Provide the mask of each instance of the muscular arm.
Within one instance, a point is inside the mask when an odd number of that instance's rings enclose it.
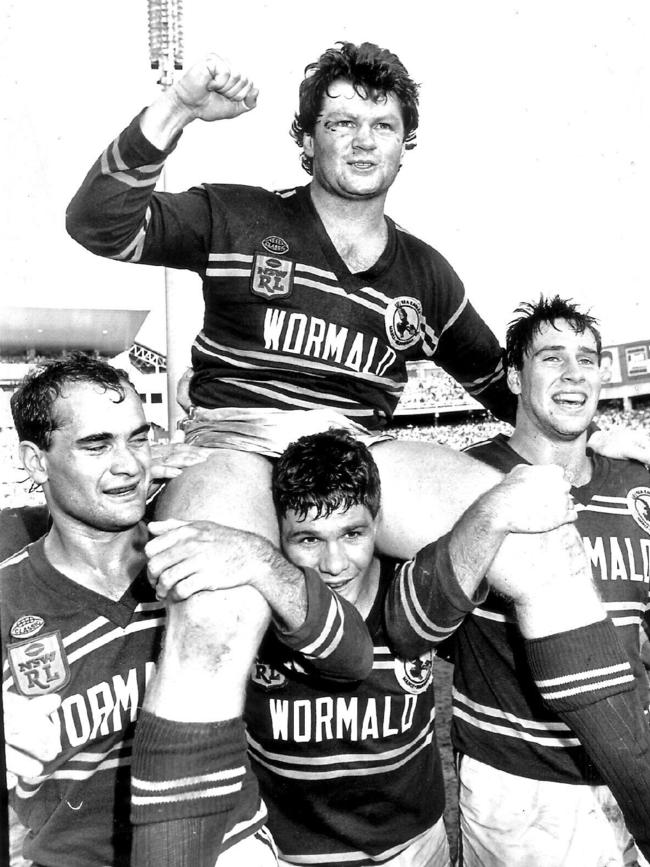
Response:
[[[150,574],[160,596],[183,600],[203,590],[222,590],[248,584],[260,593],[271,609],[275,631],[280,639],[294,651],[301,654],[321,676],[339,680],[358,680],[367,677],[372,665],[372,643],[364,621],[355,607],[332,591],[310,570],[302,571],[288,562],[268,540],[254,534],[204,521],[190,522],[168,521],[150,523],[149,529],[155,537],[146,546]]]
[[[509,533],[540,533],[576,519],[576,512],[569,498],[569,485],[558,468],[517,466],[499,484],[489,490],[467,509],[454,526],[450,534],[426,547],[401,567],[387,598],[386,611],[387,627],[394,646],[401,655],[408,657],[418,655],[447,638],[460,624],[465,616],[485,597],[487,586],[483,580],[497,556],[494,573],[510,575],[513,558],[506,544],[504,553],[497,555]]]
[[[204,194],[199,189],[179,194],[154,194],[154,188],[162,172],[165,160],[175,146],[182,129],[195,119],[216,120],[234,117],[255,107],[258,92],[244,75],[232,70],[218,55],[209,55],[206,59],[192,66],[172,88],[164,93],[126,128],[106,149],[94,164],[70,203],[66,215],[66,226],[70,236],[92,253],[119,260],[199,270],[205,263],[205,240],[199,227],[209,225]]]

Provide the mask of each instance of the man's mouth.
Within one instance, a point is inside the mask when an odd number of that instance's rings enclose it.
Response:
[[[113,497],[127,498],[139,492],[140,484],[138,482],[113,488],[105,491],[106,494]]]
[[[329,588],[336,591],[349,584],[352,578],[343,578],[345,579],[340,579],[333,581],[328,580],[325,582]]]
[[[567,408],[581,408],[587,403],[587,397],[584,393],[566,392],[559,392],[554,395],[553,398],[554,403]]]

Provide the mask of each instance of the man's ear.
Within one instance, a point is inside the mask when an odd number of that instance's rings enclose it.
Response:
[[[47,462],[46,453],[41,448],[31,441],[22,441],[19,445],[19,454],[23,465],[31,478],[36,484],[41,485],[48,480]]]
[[[507,371],[507,383],[510,390],[515,396],[521,394],[521,382],[520,371],[510,366]]]
[[[313,137],[308,134],[303,134],[303,150],[305,155],[309,158],[313,158],[314,154],[313,141]]]

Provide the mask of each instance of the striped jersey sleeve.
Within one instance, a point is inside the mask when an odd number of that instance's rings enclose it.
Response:
[[[120,261],[199,270],[206,261],[208,241],[198,228],[208,226],[206,197],[200,188],[173,195],[174,207],[169,207],[172,195],[154,191],[164,169],[165,160],[174,149],[178,140],[166,151],[159,150],[146,139],[140,128],[140,114],[107,147],[91,167],[79,189],[69,204],[66,214],[66,228],[71,237],[94,254]]]
[[[498,418],[509,423],[514,423],[516,410],[516,398],[508,388],[502,351],[495,336],[470,302],[463,288],[462,298],[454,298],[454,308],[450,310],[448,318],[439,335],[434,360],[475,399]]]
[[[460,586],[455,576],[449,552],[450,533],[424,548],[411,560],[405,562],[397,570],[386,599],[385,614],[387,631],[393,648],[402,658],[413,658],[436,646],[452,635],[465,618],[485,597],[487,590],[483,584],[479,587],[475,599],[469,599]]]
[[[305,622],[299,629],[292,632],[286,632],[275,626],[274,631],[282,643],[305,660],[311,669],[324,678],[339,681],[357,681],[365,679],[373,668],[373,644],[365,622],[355,606],[327,587],[313,569],[305,569],[308,611]]]

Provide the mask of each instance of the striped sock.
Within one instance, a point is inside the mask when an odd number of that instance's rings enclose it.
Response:
[[[153,864],[166,867],[213,867],[220,851],[224,834],[232,822],[232,813],[239,807],[245,782],[249,792],[251,772],[246,752],[247,747],[244,726],[241,719],[210,723],[189,723],[166,720],[143,710],[137,723],[133,749],[131,819],[134,826],[132,861],[133,867],[148,867]]]
[[[607,618],[600,621],[566,632],[526,641],[526,654],[536,684],[546,704],[557,712],[583,707],[608,696],[635,689],[635,679],[626,653],[619,641],[613,623]]]
[[[619,640],[612,622],[606,619],[571,631],[526,641],[527,658],[536,683],[545,702],[576,734],[603,780],[612,791],[623,813],[630,832],[646,859],[650,858],[650,731],[635,686],[635,681],[627,655]]]

